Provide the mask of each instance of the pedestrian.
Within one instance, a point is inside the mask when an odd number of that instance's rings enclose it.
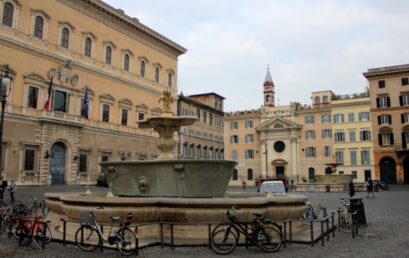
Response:
[[[247,185],[246,180],[242,180],[242,183],[243,191],[246,191],[246,187]]]
[[[373,182],[370,177],[369,179],[368,177],[367,185],[366,183],[367,189],[367,194],[366,198],[369,198],[370,194],[372,194],[372,197],[375,198],[373,188]]]
[[[10,200],[11,202],[15,202],[14,193],[15,195],[16,187],[16,182],[15,184],[14,180],[11,180],[11,182],[9,188],[10,196]]]
[[[355,194],[355,190],[353,182],[353,180],[351,179],[348,186],[350,198],[352,198]]]
[[[0,176],[0,201],[2,202],[3,200],[4,192],[7,187],[8,184],[6,180],[4,180],[3,176]]]

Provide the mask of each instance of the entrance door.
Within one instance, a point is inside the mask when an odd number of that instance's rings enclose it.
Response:
[[[64,184],[65,180],[65,151],[66,153],[65,146],[61,143],[55,143],[51,148],[50,170],[51,177],[51,181],[52,185]]]
[[[409,157],[408,157],[403,161],[404,177],[404,184],[409,184]]]
[[[309,173],[309,182],[314,182],[315,180],[315,169],[311,167],[310,167],[308,171]]]
[[[395,161],[391,158],[387,157],[388,158],[383,158],[380,162],[380,171],[381,177],[380,175],[380,180],[385,182],[388,184],[396,184],[397,182],[396,169],[396,165]]]
[[[276,166],[276,176],[277,178],[284,177],[284,166]]]
[[[365,178],[365,182],[367,182],[370,177],[371,179],[371,170],[366,170],[364,171],[365,175],[364,173]]]

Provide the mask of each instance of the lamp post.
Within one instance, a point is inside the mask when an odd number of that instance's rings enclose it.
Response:
[[[267,145],[267,141],[264,142],[265,148],[265,150],[263,154],[265,154],[265,158],[266,172],[266,180],[268,180],[268,152]]]
[[[2,175],[3,167],[2,159],[3,155],[3,137],[4,119],[5,107],[7,100],[7,92],[9,87],[11,91],[11,77],[9,71],[8,65],[6,65],[4,73],[0,71],[0,98],[1,104],[0,133],[0,176]]]

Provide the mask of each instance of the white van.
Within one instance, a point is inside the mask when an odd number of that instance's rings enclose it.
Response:
[[[260,188],[260,193],[265,193],[282,194],[286,194],[285,187],[282,181],[266,181],[264,182],[263,182]]]

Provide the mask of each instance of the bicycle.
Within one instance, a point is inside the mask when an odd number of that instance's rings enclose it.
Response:
[[[45,200],[39,200],[34,196],[32,196],[33,202],[29,208],[29,212],[30,216],[35,217],[33,216],[39,215],[43,216],[47,216],[48,212],[48,208],[46,204]]]
[[[310,221],[318,219],[322,211],[322,216],[326,218],[327,214],[326,208],[321,205],[321,203],[316,204],[318,205],[310,205],[305,212],[301,215],[301,219],[306,221]]]
[[[353,214],[349,211],[351,210],[350,205],[350,204],[346,199],[342,198],[340,200],[341,204],[339,216],[339,222],[340,230],[344,232],[352,232],[353,226],[353,221],[352,216]]]
[[[96,220],[96,210],[102,208],[98,206],[98,208],[90,210],[88,216],[81,218],[81,227],[76,231],[75,238],[76,243],[82,250],[87,251],[93,251],[107,242],[110,246],[116,244],[117,249],[122,255],[129,256],[133,255],[137,252],[138,244],[137,227],[135,227],[135,231],[130,227],[132,218],[132,214],[128,214],[126,223],[120,223],[117,231],[113,230],[114,224],[121,219],[117,216],[110,216],[111,221],[109,234],[107,238],[104,237],[100,226]]]
[[[270,219],[263,218],[261,214],[252,214],[256,217],[252,221],[250,230],[248,230],[247,225],[239,221],[235,215],[236,211],[240,208],[234,206],[226,211],[226,215],[229,221],[228,223],[222,223],[217,225],[213,230],[211,236],[211,247],[216,254],[221,254],[223,255],[231,253],[235,248],[239,242],[240,233],[248,240],[259,247],[264,251],[269,252],[275,252],[281,247],[282,241],[282,234],[280,228],[277,224],[271,222]]]
[[[35,248],[39,249],[44,249],[45,244],[50,243],[52,239],[51,237],[51,233],[50,229],[48,225],[49,221],[44,221],[40,215],[35,215],[33,222],[27,217],[21,217],[19,225],[20,225],[19,232],[19,246],[27,246],[31,243]]]

